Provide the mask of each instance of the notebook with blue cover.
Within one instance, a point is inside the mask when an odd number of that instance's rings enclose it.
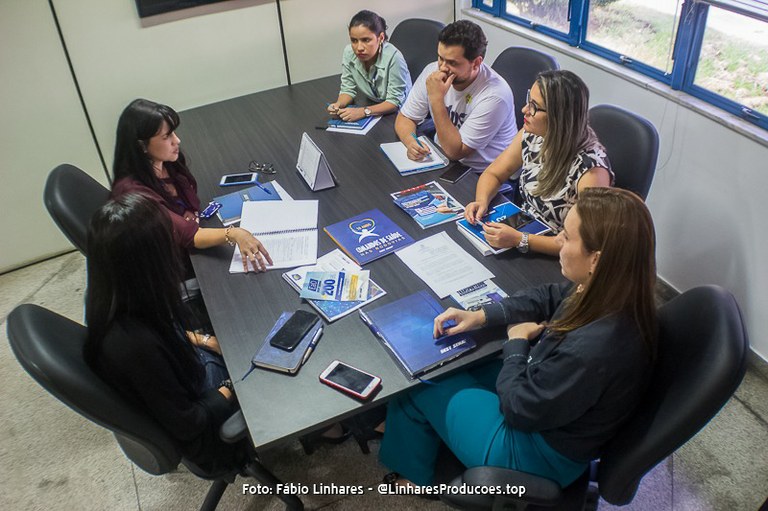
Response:
[[[403,371],[406,376],[413,379],[458,357],[476,346],[476,342],[469,334],[465,333],[433,339],[434,318],[445,310],[426,290],[414,294],[367,312],[359,311],[361,318],[385,346]]]
[[[375,117],[365,117],[357,121],[346,121],[339,119],[329,119],[326,124],[330,127],[345,129],[356,130],[363,130]]]
[[[255,185],[251,187],[214,198],[213,200],[222,204],[222,206],[217,213],[218,216],[224,226],[228,226],[233,224],[239,222],[241,218],[242,206],[245,201],[266,201],[281,200],[281,197],[271,182],[268,182],[261,185],[272,193],[270,195]]]
[[[261,346],[252,359],[252,365],[260,367],[290,374],[295,374],[300,369],[306,352],[318,331],[323,328],[323,322],[319,320],[292,351],[288,351],[275,347],[270,344],[270,340],[293,313],[292,311],[287,311],[282,313],[266,337]]]
[[[413,243],[414,239],[401,228],[376,208],[343,221],[328,226],[323,229],[342,250],[346,254],[360,266],[385,256]]]

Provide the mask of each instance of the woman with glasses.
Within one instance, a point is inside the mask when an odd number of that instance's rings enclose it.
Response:
[[[197,183],[186,164],[185,158],[180,149],[180,140],[175,132],[180,122],[178,114],[170,107],[143,99],[136,99],[125,108],[118,121],[113,172],[112,198],[116,198],[128,193],[140,193],[149,197],[162,206],[172,221],[174,239],[183,249],[206,248],[223,244],[238,245],[245,270],[265,271],[267,263],[272,264],[271,257],[259,240],[246,230],[238,227],[216,228],[203,228],[199,226],[200,199],[197,194]],[[192,270],[188,264],[188,274]]]
[[[412,85],[411,78],[404,58],[401,52],[387,41],[386,24],[384,19],[372,11],[362,10],[353,17],[349,25],[349,35],[351,44],[344,49],[342,63],[341,87],[338,99],[327,107],[329,113],[349,122],[357,121],[366,117],[384,115],[395,111],[402,105]]]
[[[560,248],[560,269],[567,282],[522,290],[499,302],[485,305],[475,312],[449,308],[434,319],[434,337],[483,328],[507,328],[501,358],[418,387],[389,403],[380,454],[381,461],[395,472],[384,480],[421,485],[432,485],[440,442],[444,442],[466,467],[487,466],[506,467],[548,478],[565,487],[579,477],[632,415],[652,376],[657,344],[657,323],[654,296],[655,279],[655,235],[651,215],[642,200],[630,191],[606,187],[585,189],[566,216],[564,228],[554,240]]]
[[[574,73],[562,69],[540,73],[529,92],[523,109],[524,125],[504,152],[482,173],[477,184],[475,200],[466,206],[465,218],[472,223],[480,222],[501,185],[521,170],[519,177],[519,193],[522,209],[545,222],[557,233],[562,229],[566,215],[581,191],[589,187],[607,187],[612,185],[614,178],[606,153],[588,122],[589,92],[585,83]],[[517,247],[522,253],[531,250],[556,256],[559,251],[559,244],[554,236],[534,235],[523,233],[506,224],[491,222],[483,225],[488,244],[498,248]]]

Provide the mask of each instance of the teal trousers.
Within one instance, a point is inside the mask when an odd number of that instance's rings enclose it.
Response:
[[[437,380],[432,384],[424,384],[388,404],[386,431],[380,448],[380,460],[390,469],[418,485],[433,484],[434,470],[440,444],[443,441],[466,467],[491,466],[510,468],[556,480],[564,488],[583,473],[589,464],[571,460],[552,449],[538,433],[523,432],[510,428],[505,422],[495,390],[495,381],[501,368],[501,361],[495,360],[490,363]]]

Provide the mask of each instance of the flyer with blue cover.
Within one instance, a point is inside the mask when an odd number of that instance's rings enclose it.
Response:
[[[435,180],[431,182],[390,194],[396,204],[413,218],[422,229],[439,225],[459,218],[464,211],[464,207],[439,184]]]
[[[413,243],[414,239],[401,228],[376,208],[343,221],[328,226],[323,229],[347,255],[358,264],[362,265],[385,256]]]
[[[371,330],[389,350],[407,376],[412,378],[438,367],[472,349],[477,345],[475,341],[468,333],[464,333],[433,339],[434,318],[443,311],[443,307],[426,291],[421,291],[367,312],[359,311],[361,318]]]

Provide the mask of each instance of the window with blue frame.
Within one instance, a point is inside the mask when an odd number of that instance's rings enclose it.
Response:
[[[473,0],[473,6],[494,15],[581,48],[628,67],[713,104],[768,130],[768,0]]]

